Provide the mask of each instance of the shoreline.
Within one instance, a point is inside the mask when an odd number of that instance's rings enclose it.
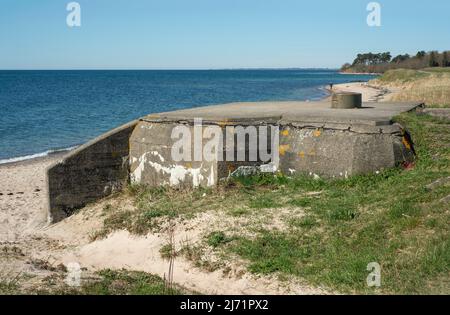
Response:
[[[12,158],[8,160],[12,160],[10,161],[6,161],[9,159],[2,160],[6,162],[4,162],[0,163],[0,169],[3,168],[18,166],[23,165],[27,165],[35,163],[44,163],[48,161],[55,161],[61,158],[76,148],[70,148],[70,149],[58,151],[56,152],[47,153],[46,155],[40,155],[38,154],[30,155],[29,158],[25,156],[23,157]]]
[[[346,75],[371,75],[380,76],[383,74],[381,73],[373,73],[357,72],[339,72],[339,74]]]
[[[387,89],[371,85],[367,82],[354,82],[350,83],[346,83],[338,84],[334,85],[332,91],[328,87],[327,90],[330,94],[325,100],[331,100],[331,94],[334,92],[353,92],[362,94],[363,102],[385,102],[390,101],[395,94],[395,92]]]

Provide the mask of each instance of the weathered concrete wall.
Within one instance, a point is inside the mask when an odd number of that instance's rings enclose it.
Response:
[[[346,177],[361,174],[367,174],[393,167],[404,162],[411,162],[414,158],[412,145],[408,144],[403,136],[403,128],[399,125],[392,125],[381,128],[369,126],[357,126],[347,129],[341,129],[337,126],[333,127],[291,126],[282,127],[280,139],[280,170],[285,174],[290,175],[303,173],[314,176],[333,177]]]
[[[287,175],[306,174],[324,177],[347,177],[352,175],[372,173],[393,167],[404,162],[411,162],[414,158],[412,144],[407,143],[403,129],[399,124],[382,126],[362,125],[318,124],[298,124],[288,123],[280,120],[278,125],[273,127],[279,128],[279,161],[263,161],[259,158],[255,161],[250,161],[248,157],[249,147],[246,141],[246,161],[236,162],[237,147],[227,148],[225,144],[227,135],[225,126],[220,126],[224,142],[216,144],[222,148],[222,156],[226,157],[226,151],[232,151],[235,158],[233,162],[218,158],[211,161],[195,162],[179,162],[172,160],[171,149],[174,142],[171,138],[171,131],[181,123],[141,121],[136,128],[131,138],[130,143],[131,178],[133,182],[147,184],[152,186],[165,185],[180,187],[213,186],[222,179],[227,177],[240,166],[258,166],[272,162],[276,162],[277,170]],[[192,125],[184,123],[187,128],[194,134]],[[191,138],[191,149],[195,147]],[[192,153],[190,160],[194,160]],[[231,127],[229,122],[227,128]]]
[[[130,139],[130,178],[132,183],[143,183],[151,186],[166,185],[177,187],[191,186],[195,187],[202,186],[214,186],[217,182],[217,160],[211,161],[197,161],[187,162],[183,161],[174,163],[171,153],[174,142],[171,137],[173,129],[181,125],[177,123],[154,123],[141,121],[135,129]],[[193,126],[187,126],[191,131]],[[193,148],[193,140],[191,143]]]
[[[195,147],[194,142],[194,127],[192,123],[184,122],[172,122],[168,121],[156,122],[142,120],[136,127],[130,139],[130,182],[146,184],[151,186],[166,185],[174,187],[196,187],[200,186],[207,187],[216,185],[220,179],[225,178],[241,166],[250,166],[266,164],[260,159],[259,150],[255,151],[256,160],[250,160],[249,137],[245,138],[244,149],[237,147],[238,140],[232,128],[237,126],[233,122],[222,123],[206,122],[199,130],[201,136],[207,127],[214,126],[221,135],[221,141],[212,137],[203,139],[203,145],[207,143],[218,148],[213,158],[207,161],[202,153],[202,161],[196,161],[194,154]],[[172,139],[172,130],[181,126],[187,128],[191,134],[190,143],[191,152],[188,161],[174,161],[172,154],[172,147],[179,138]],[[234,138],[234,147],[227,147],[227,140],[230,136]],[[253,121],[240,126],[244,128],[258,123]],[[246,155],[244,160],[238,160],[238,152]],[[270,147],[271,139],[271,134],[267,133],[267,142]],[[233,160],[227,160],[231,153]],[[203,154],[204,146],[199,149]],[[259,140],[259,130],[256,134]]]
[[[48,199],[49,214],[51,222],[57,222],[71,214],[76,209],[84,206],[88,203],[109,195],[121,189],[128,181],[128,174],[129,138],[138,121],[134,121],[109,132],[95,139],[71,152],[60,161],[51,166],[47,171]]]

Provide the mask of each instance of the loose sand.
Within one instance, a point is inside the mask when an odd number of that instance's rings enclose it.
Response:
[[[391,101],[394,94],[394,91],[389,90],[370,85],[370,84],[365,82],[363,83],[356,82],[354,83],[350,83],[338,84],[333,86],[333,92],[354,92],[362,94],[363,102],[384,102]]]
[[[14,242],[21,238],[23,234],[45,224],[47,219],[46,208],[46,196],[45,169],[58,158],[54,156],[53,157],[39,158],[32,160],[8,164],[0,165],[0,241],[7,241]]]

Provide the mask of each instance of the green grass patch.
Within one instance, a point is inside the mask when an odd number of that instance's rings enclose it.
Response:
[[[143,272],[122,270],[113,270],[107,269],[97,272],[86,279],[81,279],[81,287],[70,287],[64,281],[66,274],[54,274],[46,278],[39,284],[34,284],[31,286],[21,284],[21,279],[17,279],[12,282],[0,282],[0,294],[15,294],[50,295],[179,295],[192,293],[174,284],[169,284],[163,279],[158,276]]]
[[[116,230],[125,229],[134,234],[140,235],[144,235],[151,231],[157,231],[170,219],[181,218],[190,218],[197,212],[207,208],[221,208],[223,204],[231,203],[231,199],[224,202],[218,198],[213,194],[211,189],[207,189],[201,188],[193,190],[184,191],[163,187],[152,188],[141,185],[130,185],[125,193],[134,200],[135,210],[129,210],[115,209],[115,211],[107,211],[103,229],[96,233],[92,239],[103,237]]]
[[[269,194],[270,195],[259,196],[251,199],[250,204],[249,202],[249,207],[255,209],[265,209],[278,208],[282,206],[276,199],[276,196]]]
[[[291,227],[300,228],[307,230],[311,229],[319,224],[315,218],[313,216],[309,215],[301,218],[293,218],[289,220],[289,224]]]
[[[417,79],[424,78],[430,75],[428,72],[416,70],[406,69],[396,69],[394,70],[390,70],[386,72],[381,76],[376,79],[380,81],[381,82],[385,83],[396,82],[407,82],[417,80]]]
[[[230,216],[237,217],[245,216],[251,213],[251,210],[247,208],[239,207],[237,208],[233,208],[228,211],[228,213]]]
[[[16,279],[10,280],[8,280],[4,279],[0,280],[0,295],[15,295],[20,294],[20,288]]]
[[[86,283],[81,288],[78,293],[85,295],[156,295],[179,294],[183,294],[182,290],[175,288],[168,288],[163,279],[157,276],[142,272],[118,271],[108,270],[104,270],[97,273],[101,277],[100,281]]]
[[[169,260],[172,258],[174,258],[177,256],[177,252],[175,250],[173,245],[171,244],[166,244],[161,247],[159,251],[162,258]]]
[[[441,73],[450,73],[450,67],[435,67],[431,68],[426,68],[422,70],[428,72]]]
[[[224,232],[220,231],[214,231],[216,232],[212,232],[207,236],[206,241],[207,239],[207,244],[215,248],[220,246],[221,245],[231,242],[233,240],[232,238],[227,236]]]
[[[313,198],[301,197],[300,198],[292,199],[289,203],[293,206],[302,208],[311,207],[311,206],[314,202]]]

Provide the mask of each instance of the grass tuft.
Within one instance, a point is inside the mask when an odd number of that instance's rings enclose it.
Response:
[[[207,244],[215,248],[220,246],[221,245],[231,242],[233,240],[231,237],[225,236],[227,235],[223,232],[221,231],[217,231],[215,232],[211,232],[207,237]]]

